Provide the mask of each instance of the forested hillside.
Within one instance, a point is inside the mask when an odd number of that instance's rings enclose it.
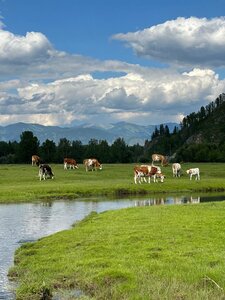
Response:
[[[205,107],[202,106],[198,112],[194,112],[184,118],[181,123],[180,129],[175,128],[173,132],[169,134],[168,128],[161,126],[158,131],[157,127],[155,131],[152,135],[152,140],[146,143],[145,152],[159,152],[170,156],[171,160],[182,161],[200,161],[204,162],[211,161],[225,161],[225,94],[223,93],[214,101],[210,103]]]

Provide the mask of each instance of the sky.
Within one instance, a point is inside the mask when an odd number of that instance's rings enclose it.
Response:
[[[104,126],[123,121],[143,125],[154,125],[171,122],[179,123],[187,115],[198,110],[212,101],[225,91],[225,0],[154,0],[37,0],[0,0],[0,127],[17,122],[34,123],[45,125],[68,127],[89,123]]]

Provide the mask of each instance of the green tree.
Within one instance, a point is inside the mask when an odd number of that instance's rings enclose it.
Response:
[[[111,162],[110,147],[108,144],[109,143],[105,140],[103,140],[99,141],[98,149],[99,151],[98,150],[99,159],[101,162],[102,163],[109,163]]]
[[[18,161],[23,163],[27,163],[31,162],[31,156],[35,154],[38,154],[39,150],[39,142],[37,137],[33,135],[33,132],[29,131],[24,131],[20,136],[20,141],[18,147],[17,158],[18,156]]]
[[[40,148],[40,150],[42,161],[47,163],[52,162],[56,162],[56,152],[57,154],[56,148],[56,144],[51,140],[47,139],[42,145]]]
[[[115,163],[127,163],[131,161],[131,151],[130,153],[129,148],[126,144],[123,138],[119,138],[114,141],[114,142],[111,146],[111,152],[112,162]]]
[[[81,141],[80,141],[77,140],[72,142],[71,151],[71,157],[77,161],[77,162],[82,163],[84,158],[84,146],[83,146]]]
[[[99,153],[98,140],[96,139],[91,139],[88,144],[86,149],[85,156],[86,158],[90,158],[93,157],[99,159],[100,159],[99,157]]]
[[[57,150],[57,158],[58,162],[63,162],[63,159],[67,157],[70,157],[71,155],[71,143],[68,139],[64,138],[61,138],[58,145]]]

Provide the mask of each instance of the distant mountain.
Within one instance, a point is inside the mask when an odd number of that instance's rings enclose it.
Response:
[[[20,136],[22,132],[27,131],[32,131],[35,137],[37,137],[41,144],[47,139],[52,140],[57,144],[61,138],[65,138],[71,141],[79,140],[85,145],[92,139],[102,140],[106,140],[111,145],[118,137],[123,138],[128,145],[133,145],[138,143],[141,145],[143,145],[146,139],[150,140],[155,127],[159,127],[159,125],[153,125],[143,126],[125,122],[118,122],[120,123],[111,124],[106,127],[99,126],[91,124],[86,124],[72,127],[44,126],[39,124],[21,123],[17,123],[5,126],[0,126],[0,141],[20,141]],[[167,125],[172,132],[175,126],[180,126],[176,123],[167,123],[163,125]]]

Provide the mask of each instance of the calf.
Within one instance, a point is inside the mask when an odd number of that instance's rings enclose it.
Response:
[[[200,180],[200,172],[199,168],[192,168],[190,169],[189,169],[185,172],[188,172],[186,173],[190,175],[190,180],[192,180],[192,176],[195,175],[196,176],[195,180]]]
[[[40,182],[43,178],[45,181],[48,177],[49,178],[53,179],[54,177],[54,173],[53,173],[51,168],[50,166],[46,164],[43,164],[39,166],[39,176]]]

